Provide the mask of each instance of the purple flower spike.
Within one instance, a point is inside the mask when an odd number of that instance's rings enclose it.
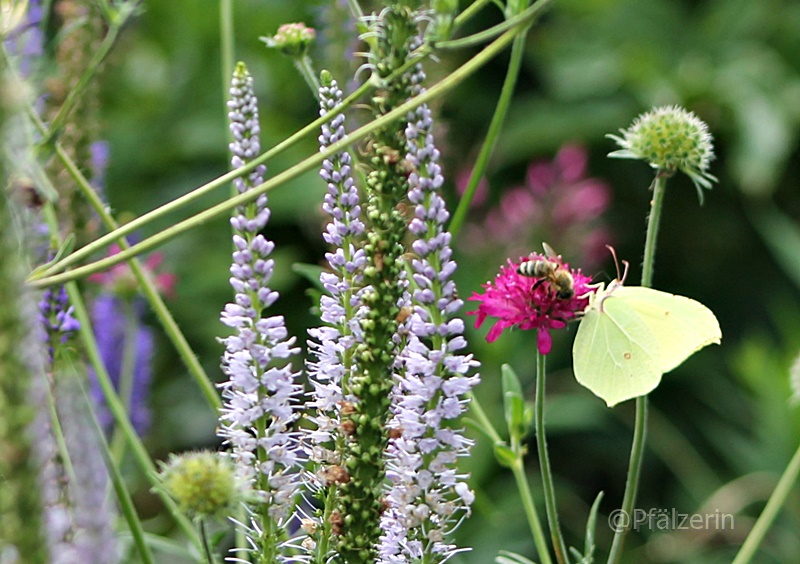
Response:
[[[408,115],[409,122],[405,132],[408,143],[407,159],[414,169],[409,176],[410,198],[415,214],[408,229],[417,238],[411,247],[418,256],[412,262],[413,273],[412,312],[405,322],[409,334],[402,358],[402,369],[393,399],[391,426],[399,436],[391,440],[387,452],[387,474],[391,483],[386,499],[388,506],[381,520],[383,532],[379,549],[380,562],[385,564],[425,560],[441,564],[462,550],[448,542],[447,536],[468,513],[474,496],[466,483],[467,475],[459,474],[455,466],[459,457],[468,455],[472,441],[464,437],[457,425],[466,408],[466,395],[479,381],[478,375],[468,375],[479,364],[469,355],[456,354],[467,345],[463,337],[464,323],[454,315],[464,304],[455,294],[455,283],[450,279],[456,268],[450,245],[451,235],[443,228],[450,216],[439,193],[444,181],[439,163],[439,152],[434,143],[431,111],[425,104]],[[423,71],[419,67],[412,78],[415,94],[422,92]]]
[[[248,481],[267,508],[270,518],[281,524],[289,515],[297,489],[298,452],[295,438],[290,430],[298,416],[295,398],[302,391],[288,359],[300,351],[288,336],[283,317],[266,315],[265,311],[279,296],[268,286],[275,264],[270,257],[274,244],[260,233],[266,226],[270,215],[266,195],[261,194],[255,202],[237,209],[232,219],[234,248],[230,282],[235,292],[234,301],[226,305],[221,315],[221,322],[234,330],[234,334],[224,339],[225,349],[222,359],[222,369],[229,380],[221,384],[224,403],[220,417],[219,436],[230,446],[239,476]],[[230,89],[232,98],[228,105],[231,132],[234,140],[230,146],[233,168],[244,165],[260,153],[258,110],[251,77],[243,63],[238,63]],[[266,168],[261,164],[252,172],[234,181],[237,191],[243,193],[262,183]]]

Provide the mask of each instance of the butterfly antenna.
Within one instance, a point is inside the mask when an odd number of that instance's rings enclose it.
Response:
[[[623,281],[625,276],[621,276],[618,259],[614,248],[610,245],[605,245],[612,255],[614,261],[617,274],[617,280]],[[625,264],[625,271],[627,274],[627,261],[623,261]]]

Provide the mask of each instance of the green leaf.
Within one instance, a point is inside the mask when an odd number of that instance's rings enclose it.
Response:
[[[515,372],[508,364],[504,364],[501,368],[501,372],[504,406],[504,413],[506,422],[508,427],[508,431],[513,443],[525,435],[530,425],[531,417],[526,414],[526,408],[522,392],[522,388],[518,378]]]
[[[510,468],[514,466],[517,462],[518,457],[510,447],[504,443],[496,443],[494,446],[494,453],[498,463],[502,466]]]

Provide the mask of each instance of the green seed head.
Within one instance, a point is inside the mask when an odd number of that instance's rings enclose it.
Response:
[[[218,453],[209,451],[200,451],[171,456],[167,464],[163,465],[160,474],[163,489],[178,503],[179,509],[192,518],[224,517],[241,498],[240,481],[236,478],[232,462]]]
[[[645,160],[654,168],[665,174],[671,174],[678,170],[688,175],[692,180],[700,193],[701,188],[709,189],[716,178],[708,172],[710,161],[714,158],[712,138],[705,123],[692,113],[678,106],[664,106],[652,110],[637,117],[628,129],[621,130],[621,136],[609,135],[622,149],[609,154],[610,157],[638,159]]]

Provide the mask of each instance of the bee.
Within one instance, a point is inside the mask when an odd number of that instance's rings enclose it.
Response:
[[[555,293],[556,297],[562,300],[568,300],[574,297],[574,280],[570,272],[564,268],[560,261],[551,259],[560,259],[548,244],[543,243],[545,253],[549,258],[530,260],[521,263],[518,269],[518,273],[524,276],[539,278],[541,279],[533,285],[533,289],[546,282]]]

